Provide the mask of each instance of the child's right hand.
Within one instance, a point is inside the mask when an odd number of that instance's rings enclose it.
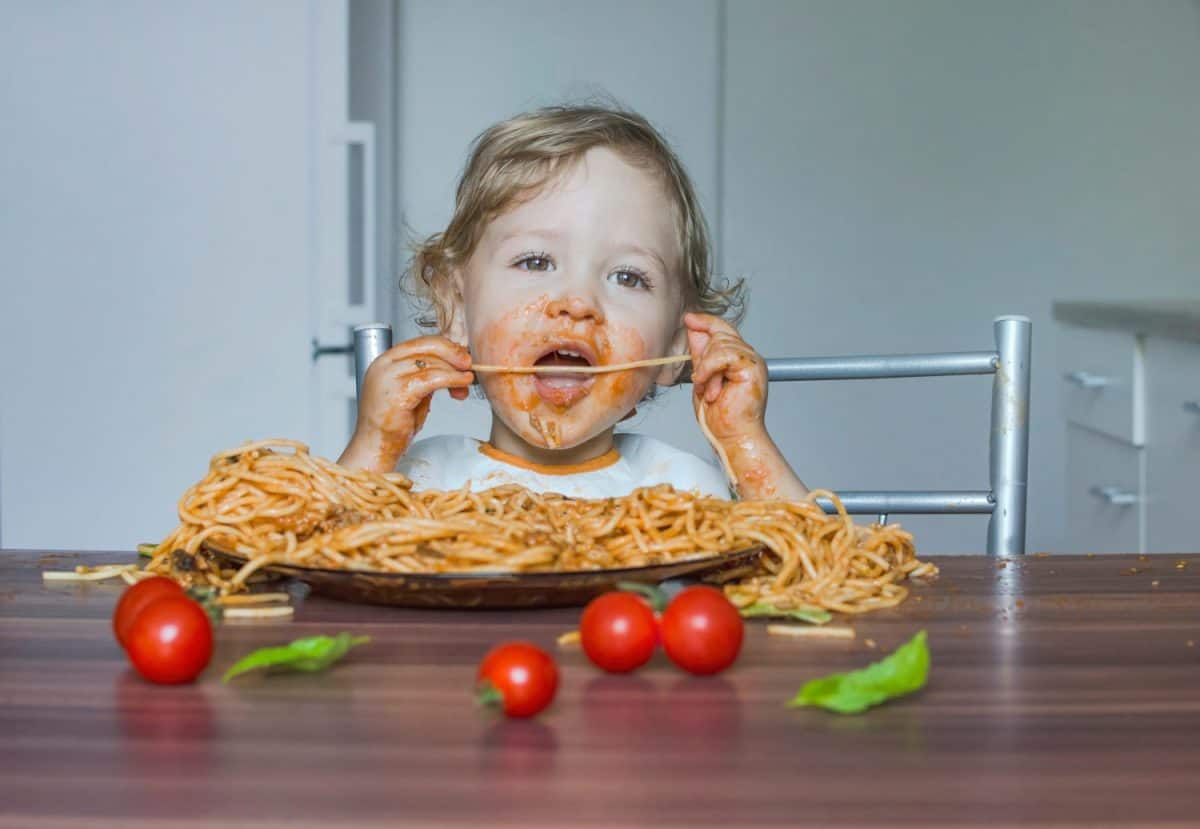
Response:
[[[428,336],[410,340],[394,346],[375,360],[366,373],[360,398],[355,433],[338,463],[356,468],[390,471],[421,428],[429,411],[432,395],[439,389],[448,389],[454,399],[465,399],[475,375],[470,371],[471,357],[466,348],[440,336]]]

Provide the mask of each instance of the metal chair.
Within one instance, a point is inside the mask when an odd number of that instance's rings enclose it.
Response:
[[[989,452],[989,490],[949,491],[840,491],[838,495],[849,513],[878,515],[882,524],[889,514],[990,514],[987,545],[988,555],[1016,555],[1025,553],[1028,457],[1028,427],[1031,343],[1031,321],[1025,316],[1000,316],[993,323],[996,350],[926,354],[785,359],[768,359],[768,377],[773,381],[843,380],[993,374]],[[829,512],[833,505],[826,503],[821,505]]]
[[[769,381],[847,380],[993,374],[989,462],[989,488],[985,490],[843,491],[838,493],[848,513],[877,515],[882,524],[890,514],[990,514],[987,547],[988,555],[1017,555],[1025,553],[1028,457],[1028,427],[1031,343],[1031,321],[1025,316],[1000,316],[993,323],[996,350],[927,354],[767,359]],[[369,324],[354,329],[357,392],[371,360],[391,346],[391,327],[383,324]],[[831,503],[820,504],[827,511],[834,510]]]

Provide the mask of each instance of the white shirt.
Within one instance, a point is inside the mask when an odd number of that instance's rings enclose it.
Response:
[[[468,486],[473,492],[507,484],[517,484],[537,492],[554,492],[577,498],[604,498],[625,496],[638,487],[667,483],[682,491],[694,490],[704,495],[730,499],[730,489],[724,475],[715,465],[653,438],[635,434],[614,434],[614,448],[604,455],[585,463],[559,467],[535,464],[500,451],[483,442],[465,436],[445,435],[432,437],[413,443],[395,468],[412,480],[415,489],[453,490]]]

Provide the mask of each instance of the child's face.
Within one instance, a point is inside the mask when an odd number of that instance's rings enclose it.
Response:
[[[513,366],[568,364],[615,364],[680,352],[686,347],[680,331],[684,298],[674,212],[663,186],[652,173],[635,167],[610,150],[596,148],[529,199],[490,222],[461,276],[463,324],[475,362]],[[673,372],[644,368],[605,374],[478,375],[496,416],[531,446],[569,449],[607,430],[634,408],[658,378],[667,379]]]

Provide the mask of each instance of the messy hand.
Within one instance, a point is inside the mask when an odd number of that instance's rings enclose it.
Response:
[[[764,359],[743,340],[734,327],[720,318],[708,314],[688,313],[684,318],[692,361],[693,401],[698,413],[703,403],[708,428],[720,443],[728,444],[765,431],[764,421],[767,397],[767,369]]]
[[[388,350],[371,364],[364,379],[354,436],[339,462],[345,465],[382,471],[390,470],[409,445],[425,421],[435,391],[447,388],[454,399],[464,399],[474,378],[470,370],[471,358],[467,349],[441,336],[428,336],[407,341]]]
[[[732,483],[740,498],[800,500],[808,496],[808,489],[788,463],[767,432],[765,424],[768,378],[767,367],[763,358],[741,338],[731,324],[711,315],[688,313],[684,317],[693,364],[693,401],[698,417],[703,417]]]

